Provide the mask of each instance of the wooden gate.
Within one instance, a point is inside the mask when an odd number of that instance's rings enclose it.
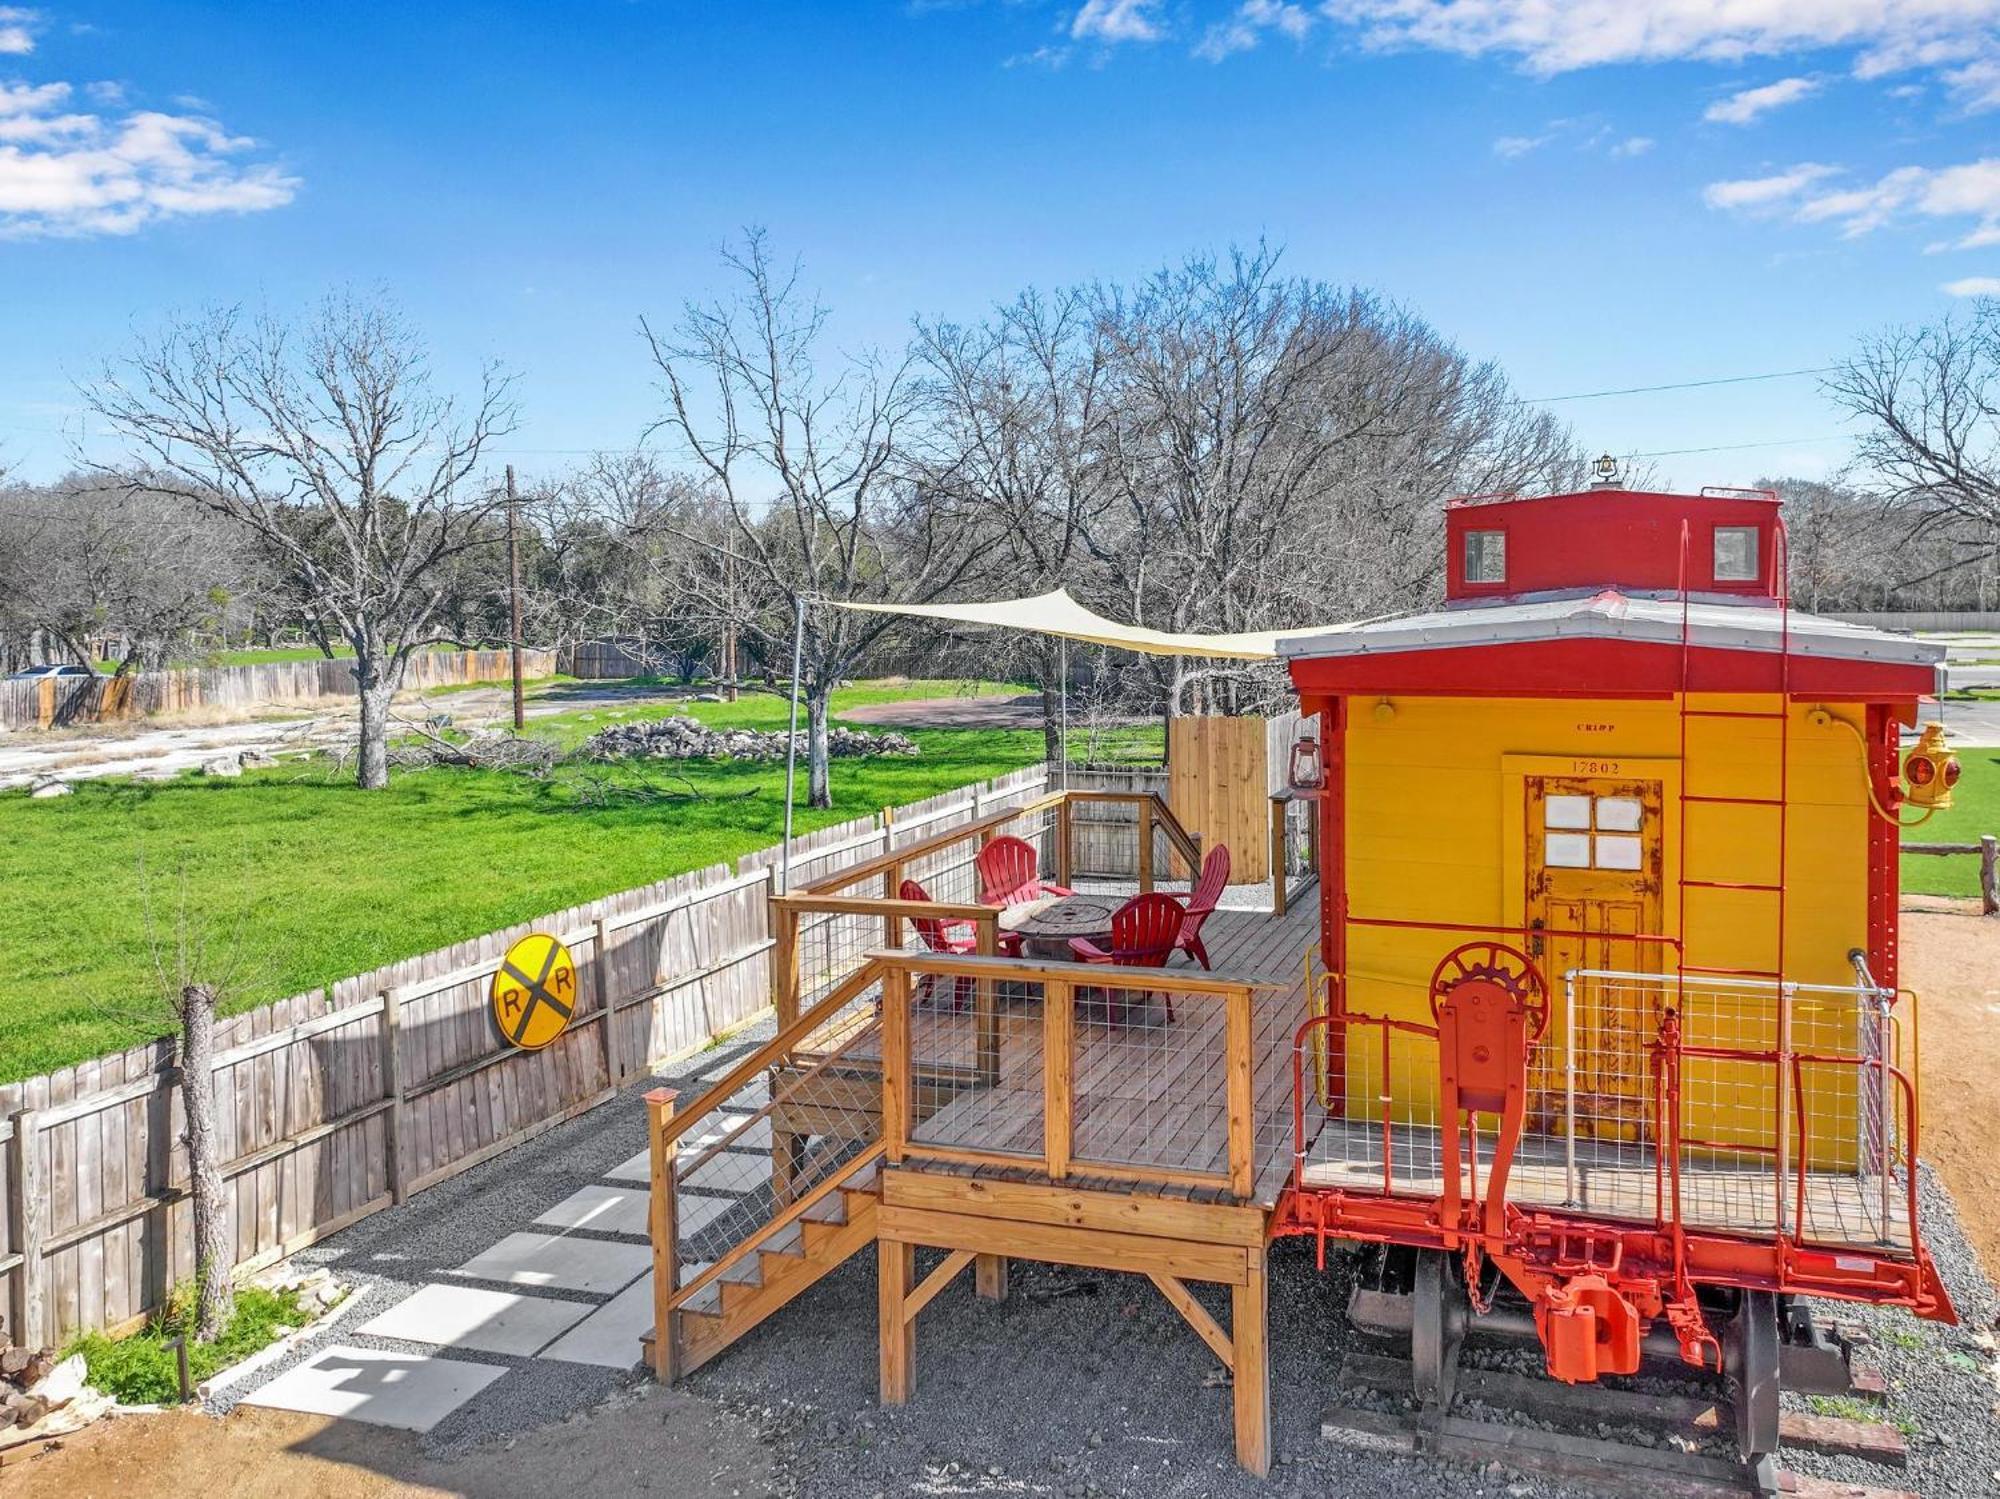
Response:
[[[1271,812],[1267,720],[1261,717],[1187,716],[1169,720],[1167,737],[1168,805],[1183,825],[1198,836],[1204,851],[1221,842],[1230,848],[1233,884],[1268,880]]]

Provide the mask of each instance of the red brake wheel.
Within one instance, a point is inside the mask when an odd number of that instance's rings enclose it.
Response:
[[[1432,973],[1429,990],[1430,1007],[1435,1020],[1444,997],[1459,984],[1471,980],[1488,981],[1520,1000],[1529,1018],[1530,1041],[1539,1041],[1547,1029],[1551,1015],[1547,987],[1537,965],[1528,955],[1513,947],[1494,941],[1467,942],[1445,954]]]

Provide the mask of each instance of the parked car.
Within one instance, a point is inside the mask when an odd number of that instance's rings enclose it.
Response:
[[[89,668],[71,663],[35,665],[12,673],[6,679],[10,681],[37,681],[50,678],[79,678],[93,675]]]

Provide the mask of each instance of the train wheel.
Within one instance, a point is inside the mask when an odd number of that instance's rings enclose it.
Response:
[[[1454,1393],[1459,1353],[1470,1310],[1459,1259],[1442,1251],[1418,1251],[1413,1282],[1411,1341],[1414,1394],[1428,1416],[1440,1420],[1450,1406]]]
[[[1780,1398],[1780,1337],[1778,1298],[1773,1292],[1745,1291],[1725,1338],[1725,1361],[1736,1421],[1740,1457],[1752,1468],[1773,1457],[1779,1445]]]

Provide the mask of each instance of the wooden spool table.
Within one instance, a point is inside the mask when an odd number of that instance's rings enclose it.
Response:
[[[997,920],[999,929],[1020,935],[1025,956],[1046,960],[1073,961],[1069,943],[1072,938],[1087,938],[1102,944],[1109,938],[1114,913],[1123,903],[1122,899],[1096,896],[1050,896],[1004,908]]]

